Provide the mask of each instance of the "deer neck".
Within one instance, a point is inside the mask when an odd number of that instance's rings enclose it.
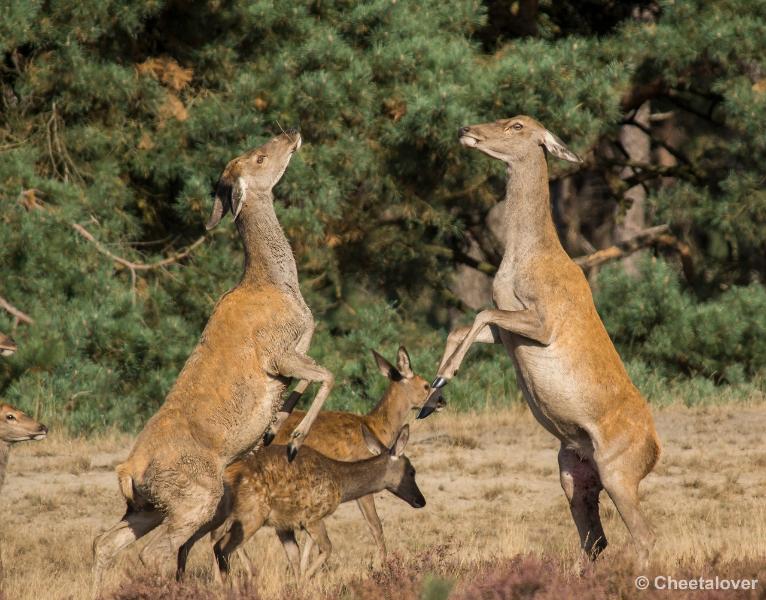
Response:
[[[244,245],[244,268],[243,283],[260,286],[266,284],[270,284],[300,296],[296,263],[289,243],[275,214],[273,194],[269,192],[253,192],[249,194],[237,219],[237,226]]]
[[[391,383],[376,406],[368,414],[368,423],[373,432],[384,445],[388,447],[392,444],[394,435],[401,429],[405,422],[410,409],[410,404],[398,388],[397,383]]]
[[[521,167],[508,166],[508,178],[505,197],[506,203],[504,211],[505,237],[506,247],[503,262],[517,263],[532,258],[552,249],[562,248],[554,225],[551,210],[547,166],[544,152],[540,151]]]
[[[376,493],[385,489],[385,475],[386,465],[389,458],[386,452],[382,454],[362,461],[350,462],[334,461],[341,489],[341,503],[357,499],[372,493]]]
[[[11,444],[8,442],[0,440],[0,487],[2,487],[4,482],[10,452]]]

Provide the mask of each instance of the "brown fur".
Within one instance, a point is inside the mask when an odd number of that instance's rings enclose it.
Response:
[[[164,522],[165,531],[149,543],[143,553],[155,566],[175,558],[178,550],[199,528],[212,519],[223,493],[222,477],[225,467],[254,448],[281,406],[283,390],[293,376],[324,382],[311,408],[317,413],[332,384],[332,376],[305,356],[314,328],[312,316],[299,292],[296,265],[288,242],[276,219],[271,189],[281,177],[301,139],[295,132],[288,132],[230,162],[220,180],[210,227],[215,225],[227,209],[234,213],[245,247],[245,268],[241,282],[218,301],[199,341],[159,410],[146,424],[127,460],[117,467],[118,481],[129,510],[120,522],[94,541],[94,595],[99,595],[103,571],[120,550]],[[312,421],[307,417],[293,435],[299,445]]]
[[[352,462],[336,461],[306,447],[292,464],[285,460],[283,446],[272,446],[234,463],[227,469],[224,477],[226,494],[214,521],[218,529],[211,534],[215,542],[215,552],[219,568],[224,572],[228,572],[228,556],[264,525],[273,526],[284,543],[295,544],[293,531],[304,528],[320,547],[320,556],[304,574],[307,578],[328,558],[331,548],[322,520],[336,511],[339,504],[386,489],[418,508],[425,505],[425,501],[415,481],[415,471],[407,457],[403,455],[409,433],[407,425],[388,449],[362,425],[367,446],[366,459]],[[291,560],[296,577],[301,575],[297,561]],[[186,551],[178,570],[183,571]],[[370,452],[377,453],[377,457],[369,458]],[[304,562],[308,562],[309,545]]]
[[[598,512],[598,495],[603,486],[609,493],[638,546],[641,558],[645,563],[654,537],[638,507],[638,483],[650,472],[659,457],[660,446],[649,406],[633,385],[597,313],[586,278],[561,247],[551,216],[545,150],[565,160],[580,161],[564,144],[533,119],[523,116],[460,129],[461,143],[504,161],[509,166],[506,199],[506,251],[492,287],[497,310],[480,312],[473,326],[451,332],[438,375],[446,379],[453,377],[472,342],[502,343],[512,358],[524,396],[537,420],[562,442],[559,458],[562,484],[580,534],[583,552],[593,559],[606,545]]]
[[[4,482],[11,446],[22,441],[35,440],[41,440],[47,437],[48,428],[23,412],[8,404],[2,403],[0,407],[0,489]]]
[[[390,445],[407,420],[412,411],[421,407],[430,392],[430,384],[412,370],[410,357],[402,345],[398,350],[396,367],[390,363],[378,353],[373,353],[380,372],[389,379],[389,385],[377,405],[366,415],[358,415],[346,412],[324,411],[319,414],[306,440],[306,444],[329,458],[342,461],[352,461],[363,460],[369,456],[369,450],[362,434],[362,425],[366,427],[386,446]],[[370,529],[382,560],[387,556],[382,527],[374,502],[374,496],[370,495],[358,500],[359,507]],[[294,411],[286,420],[276,438],[276,443],[285,445],[289,440],[288,433],[306,414],[301,411]]]
[[[17,350],[17,346],[14,340],[9,336],[1,332],[0,333],[0,356],[9,356],[14,354]]]

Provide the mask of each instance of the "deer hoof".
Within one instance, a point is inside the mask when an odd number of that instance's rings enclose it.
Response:
[[[287,450],[288,462],[293,462],[293,461],[297,455],[298,451],[298,448],[296,447],[291,443],[287,446]]]
[[[276,436],[276,435],[270,427],[265,433],[263,437],[263,439],[264,447],[268,447],[274,440]]]
[[[417,414],[417,419],[424,419],[429,416],[435,411],[435,407],[427,405],[426,403],[421,409],[418,415]]]
[[[434,389],[439,389],[445,386],[448,382],[448,380],[443,377],[439,376],[432,382],[431,387]]]

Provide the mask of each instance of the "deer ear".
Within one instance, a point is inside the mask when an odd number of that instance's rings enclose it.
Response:
[[[400,346],[397,355],[397,369],[404,377],[411,378],[414,374],[411,367],[411,361],[408,352],[404,346]]]
[[[583,161],[577,155],[568,149],[562,140],[548,130],[545,130],[542,144],[549,152],[558,158],[571,162],[580,163]]]
[[[408,424],[405,424],[400,431],[396,439],[389,452],[393,456],[398,457],[402,455],[407,444],[409,439],[410,430]]]
[[[377,352],[374,349],[372,352],[379,370],[383,375],[392,381],[400,381],[403,377],[401,372]]]
[[[244,180],[240,178],[233,182],[226,176],[222,176],[217,185],[213,208],[209,219],[205,226],[207,231],[217,226],[226,211],[231,210],[235,220],[243,207],[246,187]]]
[[[369,429],[366,425],[362,424],[361,427],[363,438],[370,453],[376,456],[379,455],[388,450]]]

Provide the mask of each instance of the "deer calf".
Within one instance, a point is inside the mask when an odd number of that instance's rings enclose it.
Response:
[[[6,357],[15,354],[17,350],[17,346],[14,340],[9,336],[1,332],[0,333],[0,356]]]
[[[520,389],[538,422],[561,441],[559,454],[560,480],[580,536],[583,559],[594,559],[607,545],[599,514],[599,494],[605,488],[636,543],[642,564],[647,563],[654,536],[639,506],[638,485],[658,461],[660,445],[649,406],[630,379],[596,311],[590,289],[581,269],[570,259],[561,245],[551,216],[546,152],[571,162],[581,162],[556,136],[531,117],[520,116],[459,129],[460,143],[506,163],[508,176],[505,213],[505,253],[493,283],[493,297],[497,308],[480,312],[472,325],[451,331],[434,384],[434,394],[455,375],[473,342],[502,344],[513,361]],[[425,418],[432,408],[430,399],[419,416]]]
[[[324,411],[319,413],[306,439],[306,445],[332,459],[349,462],[369,458],[368,446],[362,434],[362,425],[370,430],[377,439],[387,446],[391,445],[413,409],[421,409],[431,389],[427,381],[413,371],[409,354],[404,346],[400,346],[395,367],[378,353],[373,351],[373,355],[379,370],[390,382],[376,406],[366,416],[346,412]],[[369,527],[382,561],[387,557],[382,525],[376,509],[373,495],[366,495],[357,500],[359,508]],[[276,438],[277,445],[289,442],[289,431],[304,417],[303,411],[294,411],[286,420]],[[444,405],[444,400],[438,395],[435,409],[440,410]]]
[[[37,441],[46,438],[48,431],[47,427],[33,419],[23,412],[3,402],[0,406],[0,489],[4,482],[11,446],[19,442],[33,440]]]
[[[364,426],[359,429],[369,451],[377,456],[354,462],[335,461],[306,446],[292,464],[285,460],[283,446],[272,446],[234,463],[226,471],[224,477],[226,492],[217,514],[212,535],[219,576],[228,574],[230,554],[243,544],[264,525],[275,527],[297,580],[310,578],[329,557],[332,547],[323,520],[334,512],[340,504],[382,491],[387,490],[416,508],[424,507],[426,502],[415,480],[415,469],[403,453],[409,438],[409,427],[405,424],[389,448],[384,445]],[[308,565],[312,543],[305,544],[302,560],[295,536],[295,530],[305,529],[313,543],[318,544],[319,554],[312,564]],[[183,573],[187,554],[192,542],[179,552],[179,574]]]

